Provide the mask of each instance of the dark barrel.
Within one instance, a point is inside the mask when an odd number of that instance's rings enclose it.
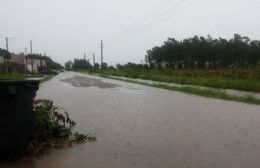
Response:
[[[0,81],[0,156],[6,155],[16,151],[22,150],[28,143],[33,134],[34,117],[33,110],[33,100],[39,87],[39,81],[35,80],[24,80],[20,81]]]

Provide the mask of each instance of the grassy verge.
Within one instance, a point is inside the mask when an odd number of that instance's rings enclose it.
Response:
[[[0,81],[3,80],[13,81],[18,80],[24,80],[29,77],[31,78],[36,77],[42,77],[38,75],[31,76],[27,76],[26,74],[13,73],[11,74],[0,74]],[[52,79],[55,75],[48,75],[44,77],[41,81],[41,83],[47,82],[48,81]]]
[[[260,71],[258,70],[214,70],[209,71],[201,70],[195,70],[193,71],[189,70],[184,71],[176,70],[178,71],[172,70],[106,70],[102,71],[94,72],[102,75],[115,76],[119,76],[132,78],[145,79],[157,81],[161,82],[165,82],[181,84],[185,84],[201,86],[217,88],[226,89],[231,89],[247,91],[260,92]]]
[[[26,79],[26,75],[24,74],[14,73],[10,73],[12,74],[0,74],[0,80],[22,80]]]
[[[151,86],[165,89],[177,91],[183,92],[185,93],[197,95],[206,97],[215,98],[226,100],[230,100],[234,101],[243,102],[247,103],[260,105],[260,99],[258,99],[252,96],[236,96],[228,94],[225,92],[218,90],[217,92],[216,90],[204,89],[189,87],[176,87],[164,85],[158,84],[154,84],[156,85],[151,85]]]
[[[133,80],[126,79],[122,79],[111,77],[107,75],[99,75],[102,77],[118,80],[128,82],[145,85],[148,86],[159,88],[176,91],[183,92],[189,94],[191,94],[205,97],[221,99],[226,100],[242,102],[252,104],[260,105],[260,99],[257,98],[252,96],[238,96],[232,95],[220,90],[210,89],[198,88],[194,87],[190,87],[184,86],[186,87],[171,86],[164,84],[150,84]]]
[[[44,77],[41,81],[41,83],[47,82],[48,81],[52,79],[55,75],[48,75]]]

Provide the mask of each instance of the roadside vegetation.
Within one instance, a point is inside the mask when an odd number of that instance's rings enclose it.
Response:
[[[216,90],[199,88],[187,87],[179,87],[169,86],[161,84],[153,84],[155,85],[150,85],[152,86],[166,89],[183,92],[185,93],[197,95],[207,97],[216,98],[226,100],[236,101],[243,102],[247,103],[260,105],[260,99],[257,98],[252,96],[237,96],[229,94],[221,90]]]
[[[106,69],[108,70],[92,71],[89,72],[110,76],[120,76],[124,77],[151,80],[155,81],[164,82],[193,85],[209,87],[225,89],[229,89],[242,90],[247,91],[260,92],[260,70],[256,69],[231,69],[209,70],[176,70],[166,69],[162,70],[154,69]]]
[[[232,95],[222,90],[218,89],[202,88],[198,87],[184,86],[171,86],[166,84],[158,83],[152,84],[144,82],[137,81],[134,79],[124,79],[110,76],[104,75],[99,75],[102,77],[118,80],[128,82],[145,85],[148,86],[164,89],[182,92],[189,94],[192,94],[200,96],[214,98],[226,100],[242,102],[252,104],[260,105],[260,99],[255,97],[251,95],[242,96],[236,95]]]
[[[156,87],[164,88],[210,97],[254,103],[259,104],[257,99],[250,96],[246,97],[240,97],[229,95],[219,89],[232,89],[241,91],[260,92],[260,40],[252,40],[248,37],[235,34],[233,38],[229,39],[219,38],[214,38],[209,35],[206,37],[200,37],[196,35],[193,37],[180,40],[173,38],[168,38],[162,45],[153,47],[152,49],[148,50],[144,60],[141,60],[141,64],[132,63],[130,62],[126,64],[117,64],[116,67],[105,65],[103,66],[92,66],[87,60],[75,59],[74,62],[68,61],[65,65],[66,70],[74,70],[80,72],[84,72],[101,75],[107,77],[111,77],[115,76],[132,78],[131,83],[136,79],[140,79],[180,84],[209,87],[209,91],[198,87],[178,87],[178,88],[166,85],[157,85]]]
[[[198,87],[194,86],[174,86],[169,84],[171,83],[159,83],[163,81],[158,81],[154,83],[143,81],[138,81],[136,77],[116,75],[108,72],[111,72],[111,70],[101,71],[87,71],[79,70],[81,71],[76,71],[78,72],[87,74],[98,75],[107,78],[117,80],[134,83],[159,88],[176,91],[183,92],[188,94],[192,94],[200,96],[214,98],[226,100],[242,102],[252,104],[260,105],[260,99],[250,94],[247,95],[231,94],[222,89],[218,88],[203,88],[199,86]],[[119,78],[121,77],[129,77],[127,78]],[[145,79],[147,78],[142,78]]]
[[[46,75],[41,79],[41,83],[44,83],[52,79],[55,75]]]
[[[22,80],[26,79],[26,75],[25,74],[17,73],[13,73],[9,74],[5,73],[0,73],[0,80]]]
[[[36,100],[34,104],[35,120],[35,132],[32,140],[28,146],[27,151],[28,155],[39,155],[45,152],[49,149],[53,148],[68,147],[72,146],[73,144],[82,143],[88,141],[95,141],[97,137],[93,134],[81,134],[72,130],[76,124],[69,116],[68,112],[61,110],[54,105],[52,101],[46,100]]]
[[[43,78],[41,79],[41,83],[42,83],[46,82],[50,80],[55,76],[54,74],[50,75],[44,75],[44,76],[37,74],[28,76],[28,75],[21,73],[1,73],[0,76],[0,81],[15,81],[24,80],[28,78],[32,78],[36,77]]]

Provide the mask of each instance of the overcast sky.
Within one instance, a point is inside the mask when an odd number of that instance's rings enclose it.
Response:
[[[104,60],[110,64],[133,62],[140,63],[147,51],[156,45],[160,45],[169,37],[174,37],[180,39],[193,36],[194,34],[206,36],[210,34],[214,37],[220,37],[231,38],[235,32],[243,35],[248,36],[252,39],[260,39],[260,0],[0,0],[0,48],[5,48],[4,36],[15,37],[9,44],[11,52],[23,52],[25,47],[29,48],[29,40],[33,40],[33,51],[36,53],[46,53],[60,63],[77,58],[83,58],[84,52],[88,53],[86,57],[92,60],[92,53],[95,52],[97,61],[100,61],[100,40],[104,40]]]

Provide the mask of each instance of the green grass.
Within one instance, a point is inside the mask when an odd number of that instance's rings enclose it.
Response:
[[[215,90],[205,89],[190,87],[176,87],[164,85],[156,84],[151,86],[156,87],[171,90],[183,92],[185,93],[197,95],[206,97],[215,98],[226,100],[236,101],[240,102],[244,102],[247,103],[260,105],[260,99],[258,99],[252,96],[237,96],[231,95],[223,91],[219,90]]]
[[[42,80],[41,78],[41,83],[47,82],[48,81],[52,79],[55,75],[49,75],[45,76]]]
[[[0,80],[13,80],[11,81],[16,80],[22,80],[26,79],[26,75],[24,74],[13,73],[9,74],[0,74]]]
[[[37,75],[26,76],[26,74],[13,73],[11,74],[0,74],[0,82],[1,80],[4,81],[8,81],[6,80],[11,81],[20,80],[24,80],[29,77],[41,77],[43,76]],[[48,81],[52,79],[55,75],[48,75],[44,77],[41,81],[41,83],[47,82]]]
[[[207,89],[194,87],[184,86],[171,86],[164,84],[150,84],[142,82],[140,82],[130,79],[123,79],[115,78],[104,74],[99,76],[103,77],[118,80],[128,82],[145,85],[148,86],[164,89],[175,91],[183,92],[189,94],[206,97],[234,101],[247,103],[252,104],[260,105],[260,99],[257,98],[253,96],[237,96],[229,94],[221,90],[217,89]]]
[[[107,70],[103,71],[96,72],[104,75],[115,76],[119,76],[133,78],[144,79],[162,82],[165,82],[181,84],[185,84],[201,86],[217,88],[226,89],[231,89],[247,91],[260,92],[260,74],[259,70],[214,70],[216,71],[196,70],[192,71],[192,70],[181,71],[167,70]]]

